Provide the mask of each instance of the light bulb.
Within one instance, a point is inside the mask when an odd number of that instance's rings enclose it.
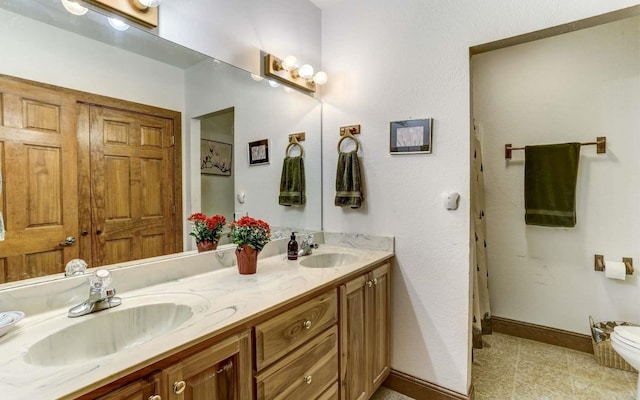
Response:
[[[282,60],[281,65],[284,70],[288,71],[292,71],[298,68],[299,64],[298,60],[296,57],[292,56],[287,56]]]
[[[299,68],[298,73],[299,76],[305,79],[309,79],[313,77],[314,73],[313,67],[312,66],[308,64],[304,64]]]
[[[280,86],[281,85],[277,82],[273,80],[269,80],[268,82],[270,86],[276,88]]]
[[[122,21],[118,19],[110,17],[108,19],[109,24],[115,29],[119,31],[123,31],[127,30],[130,26]]]
[[[319,71],[314,75],[313,80],[313,82],[319,85],[324,85],[328,80],[328,75],[323,71]]]
[[[74,15],[80,16],[84,15],[88,12],[88,8],[87,8],[72,0],[61,0],[61,2],[65,9],[70,13]]]
[[[141,4],[147,7],[158,7],[162,1],[163,0],[138,0]]]

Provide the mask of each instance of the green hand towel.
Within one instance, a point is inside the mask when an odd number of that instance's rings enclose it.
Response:
[[[285,206],[298,206],[306,204],[305,185],[305,181],[304,162],[302,156],[291,157],[287,156],[284,160],[281,177],[279,197],[279,204]]]
[[[336,188],[335,205],[342,207],[348,206],[355,209],[361,207],[363,199],[361,188],[361,180],[359,160],[356,151],[352,151],[346,153],[340,152],[337,165],[336,180]]]
[[[527,225],[538,225],[554,227],[574,227],[576,223],[575,203],[576,199],[576,188],[580,151],[580,143],[561,144],[532,146],[525,146],[525,220]]]

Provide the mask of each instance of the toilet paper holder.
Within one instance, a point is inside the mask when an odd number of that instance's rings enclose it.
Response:
[[[594,267],[595,271],[605,271],[605,265],[604,256],[596,254],[594,257]],[[623,257],[622,260],[625,265],[627,275],[632,275],[634,271],[632,260],[632,258]]]

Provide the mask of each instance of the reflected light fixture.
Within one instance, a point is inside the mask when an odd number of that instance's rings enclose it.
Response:
[[[159,6],[162,1],[163,0],[131,0],[134,6],[140,10],[145,10],[150,7],[152,8],[157,7]]]
[[[115,29],[119,31],[126,31],[130,26],[119,19],[111,17],[109,17],[108,20],[109,24]]]
[[[88,8],[85,7],[73,0],[61,0],[61,2],[65,9],[70,13],[74,15],[80,16],[84,15],[88,12]]]
[[[315,92],[317,88],[316,85],[322,85],[326,83],[328,79],[327,73],[320,71],[314,74],[314,70],[312,66],[304,63],[301,67],[297,58],[293,56],[288,56],[282,59],[282,60],[268,53],[264,58],[264,74],[286,84],[307,92]]]

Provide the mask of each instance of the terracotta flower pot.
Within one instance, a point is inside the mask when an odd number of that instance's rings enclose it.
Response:
[[[238,270],[240,274],[252,274],[256,273],[257,267],[257,260],[259,252],[254,249],[250,247],[245,245],[241,250],[236,249],[235,253],[237,260]]]
[[[216,250],[217,248],[218,243],[216,242],[206,241],[202,241],[196,243],[198,251],[199,252],[209,251]]]

